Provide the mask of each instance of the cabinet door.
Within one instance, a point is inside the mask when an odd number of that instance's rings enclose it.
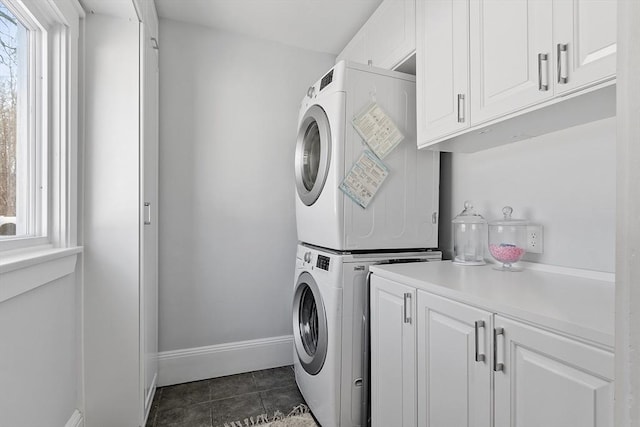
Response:
[[[384,0],[367,23],[367,44],[373,66],[389,69],[394,68],[413,53],[416,47],[415,0]]]
[[[615,76],[616,70],[616,36],[617,21],[616,0],[555,0],[553,4],[554,36],[554,45],[556,60],[556,70],[554,74],[554,78],[556,85],[555,93],[562,93]]]
[[[469,127],[468,61],[469,47],[468,18],[469,0],[436,0],[432,1],[417,1],[417,38],[416,63],[418,140],[418,146],[422,146],[430,141],[463,129]]]
[[[338,56],[336,61],[345,60],[366,64],[371,60],[371,65],[381,68],[392,69],[406,59],[414,52],[416,47],[415,0],[384,0],[368,20]]]
[[[371,421],[372,427],[411,427],[416,425],[416,397],[415,334],[415,303],[416,289],[377,277],[373,275],[371,282]]]
[[[470,0],[470,64],[471,108],[470,117],[472,125],[513,112],[552,97],[553,93],[551,82],[552,51],[552,0]]]
[[[159,88],[158,69],[158,50],[157,39],[151,34],[152,28],[145,23],[141,23],[141,51],[142,59],[141,80],[142,84],[141,105],[141,166],[142,172],[141,189],[143,197],[141,236],[141,317],[141,372],[143,388],[144,416],[148,414],[156,388],[158,368],[157,356],[158,350],[158,207],[158,92]]]
[[[336,63],[342,60],[355,62],[363,64],[367,64],[370,57],[368,56],[367,47],[366,28],[362,28],[347,45],[337,57],[336,59]]]
[[[495,427],[608,427],[613,426],[613,397],[614,357],[613,353],[590,346],[568,338],[500,317],[495,315],[496,330],[503,328],[504,333],[496,338],[496,360],[504,364],[502,370],[494,372],[495,400]]]
[[[492,329],[492,314],[488,312],[418,290],[417,312],[418,324],[417,328],[418,386],[418,427],[489,427],[491,423],[491,404],[490,333]]]

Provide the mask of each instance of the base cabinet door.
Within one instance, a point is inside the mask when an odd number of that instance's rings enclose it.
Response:
[[[428,293],[418,290],[417,308],[418,408],[418,427],[491,427],[491,391],[490,342],[492,319],[491,313]]]
[[[416,425],[416,390],[415,305],[416,289],[384,279],[372,275],[370,295],[371,301],[371,427],[412,427]]]
[[[614,357],[613,353],[496,315],[495,320],[496,332],[496,371],[494,375],[495,399],[495,427],[613,427]]]

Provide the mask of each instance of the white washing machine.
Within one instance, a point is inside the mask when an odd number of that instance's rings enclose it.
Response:
[[[439,153],[426,150],[417,150],[416,137],[416,97],[415,76],[342,61],[311,86],[303,99],[300,112],[295,159],[297,232],[299,241],[326,248],[345,251],[360,250],[427,248],[437,248],[437,222],[439,179]],[[352,118],[373,101],[392,119],[405,138],[382,160],[389,170],[389,174],[365,210],[343,194],[339,185],[367,146],[351,123]]]
[[[294,365],[296,382],[307,404],[322,427],[357,427],[365,425],[362,419],[363,408],[364,354],[364,326],[363,317],[367,290],[366,285],[369,266],[380,263],[441,260],[441,253],[436,251],[354,254],[339,253],[301,244],[297,250],[293,309]]]

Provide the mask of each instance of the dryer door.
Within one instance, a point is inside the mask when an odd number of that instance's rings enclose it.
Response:
[[[294,343],[298,357],[305,371],[311,375],[316,375],[321,369],[326,359],[328,338],[326,312],[319,289],[313,277],[307,272],[303,272],[299,277],[295,288],[293,308],[293,317]]]
[[[313,105],[308,110],[300,122],[297,138],[295,157],[295,166],[296,184],[298,196],[305,205],[310,206],[317,200],[321,193],[326,180],[330,164],[331,148],[331,135],[329,122],[325,112],[319,105]]]

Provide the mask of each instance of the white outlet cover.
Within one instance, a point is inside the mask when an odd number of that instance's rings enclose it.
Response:
[[[543,226],[539,224],[528,224],[527,227],[527,244],[526,253],[532,253],[543,254]]]

